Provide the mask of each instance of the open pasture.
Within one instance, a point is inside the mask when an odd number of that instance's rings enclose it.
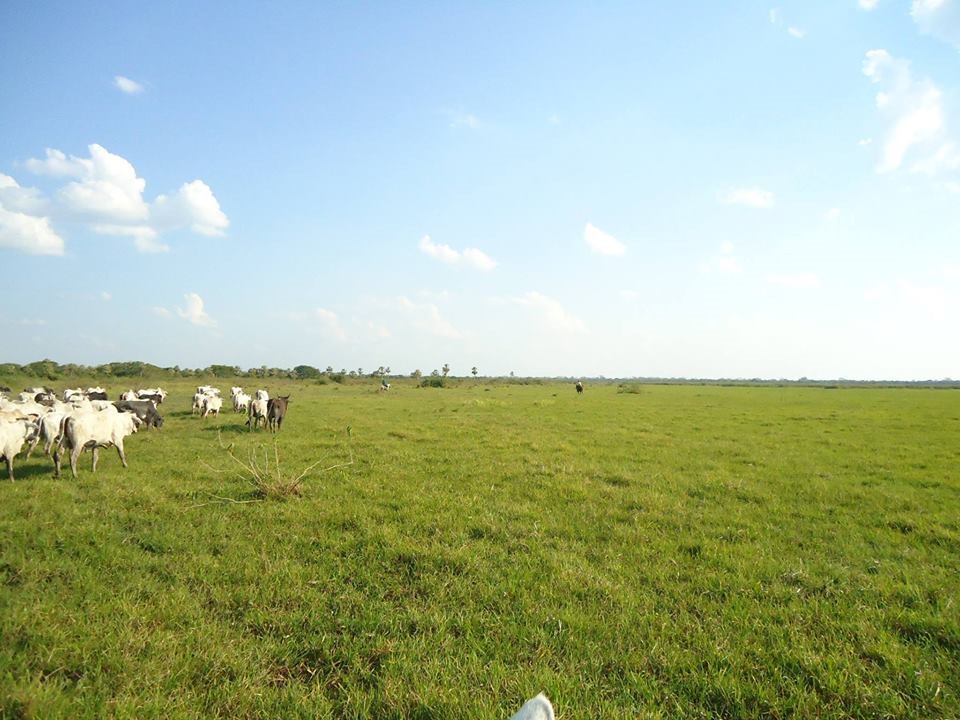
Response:
[[[320,460],[298,498],[261,500],[218,444],[218,436],[243,459],[256,449],[274,454],[273,436],[248,432],[230,410],[204,421],[189,413],[193,384],[160,382],[172,393],[162,408],[165,426],[127,438],[128,470],[106,449],[95,475],[85,452],[78,479],[54,480],[49,458],[19,459],[16,483],[0,482],[0,717],[71,718],[505,718],[541,689],[551,696],[560,718],[944,718],[960,716],[960,392],[931,390],[684,386],[589,386],[580,398],[570,385],[506,385],[463,382],[444,389],[420,389],[399,382],[386,394],[367,384],[270,383],[270,392],[293,396],[277,446],[282,472],[293,474]]]

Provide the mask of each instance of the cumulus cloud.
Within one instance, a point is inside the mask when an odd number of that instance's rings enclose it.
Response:
[[[144,198],[146,181],[138,176],[133,164],[96,143],[88,146],[90,157],[69,156],[58,149],[47,149],[43,159],[29,159],[24,166],[35,174],[70,180],[59,189],[51,210],[56,216],[83,225],[98,234],[129,237],[140,252],[152,253],[169,251],[169,246],[158,239],[162,233],[186,229],[200,235],[213,236],[222,235],[230,223],[210,187],[200,179],[185,183],[176,192],[160,195],[151,203]],[[0,199],[13,191],[6,180],[0,180]],[[27,196],[20,190],[21,203]]]
[[[131,79],[121,75],[114,76],[114,86],[123,92],[127,94],[135,95],[143,92],[144,88],[143,85]]]
[[[63,239],[53,229],[49,218],[40,214],[46,206],[46,202],[35,189],[21,187],[14,178],[0,173],[0,247],[37,255],[63,255],[65,246]]]
[[[740,262],[735,255],[735,247],[733,243],[729,241],[725,241],[720,244],[719,254],[702,263],[699,269],[706,274],[730,274],[739,273],[742,269]]]
[[[461,252],[445,244],[434,243],[429,235],[424,235],[419,242],[419,249],[425,254],[444,263],[454,265],[463,264],[482,271],[490,271],[496,267],[496,261],[480,250],[475,248],[467,248]]]
[[[613,236],[603,231],[589,223],[584,226],[583,236],[585,241],[593,253],[609,256],[621,256],[625,254],[626,250],[626,246]]]
[[[185,293],[184,298],[186,307],[177,309],[178,315],[195,325],[203,327],[213,327],[217,324],[206,312],[204,308],[204,302],[200,295],[196,293]]]
[[[558,301],[554,299],[535,291],[530,291],[519,297],[512,298],[512,302],[523,307],[530,309],[547,328],[565,333],[579,333],[585,331],[585,325],[579,318],[566,311]]]
[[[773,274],[768,276],[768,281],[772,284],[791,289],[810,289],[819,287],[820,283],[820,278],[814,273],[804,272],[789,274]]]
[[[65,246],[64,241],[53,229],[48,218],[29,215],[21,212],[11,211],[0,205],[0,248],[7,248],[35,255],[63,255]]]
[[[397,300],[397,305],[410,321],[414,328],[435,336],[451,339],[458,339],[463,336],[456,328],[443,318],[437,306],[429,303],[419,304],[404,296],[400,296]]]
[[[346,339],[346,334],[340,323],[338,316],[332,311],[322,308],[316,308],[313,313],[313,317],[317,321],[327,334],[338,340],[342,341]]]
[[[960,49],[960,0],[913,0],[911,8],[911,16],[921,32],[931,35],[956,46]]]
[[[894,171],[902,166],[908,154],[919,157],[912,170],[933,174],[943,169],[960,166],[960,157],[946,133],[943,105],[943,92],[928,79],[913,77],[909,61],[891,56],[885,49],[867,51],[863,65],[863,73],[874,83],[884,87],[875,97],[876,108],[889,122],[877,171],[883,173]]]
[[[755,188],[740,188],[732,189],[722,196],[722,200],[725,204],[756,208],[770,208],[774,206],[775,202],[774,192],[769,191],[754,187]]]

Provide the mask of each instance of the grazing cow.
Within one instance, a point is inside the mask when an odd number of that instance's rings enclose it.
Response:
[[[136,432],[140,421],[133,413],[119,412],[112,407],[101,412],[90,412],[78,411],[66,417],[63,422],[60,441],[54,454],[55,477],[60,477],[61,461],[61,450],[64,445],[70,450],[70,465],[73,478],[77,478],[76,463],[83,449],[91,448],[93,457],[92,470],[96,471],[99,448],[113,446],[117,448],[123,467],[128,467],[123,446],[124,438]]]
[[[268,405],[269,401],[259,399],[255,399],[249,404],[247,425],[253,430],[258,427],[261,421],[266,425],[267,421]]]
[[[143,424],[149,427],[161,428],[163,424],[163,419],[160,415],[153,401],[147,400],[136,400],[132,401],[121,401],[113,404],[121,412],[130,412],[136,415]]]
[[[268,402],[267,416],[268,426],[272,432],[276,432],[280,430],[287,410],[290,396],[271,398]]]
[[[13,470],[14,458],[22,449],[24,443],[32,443],[36,438],[38,431],[38,426],[34,420],[23,418],[24,419],[4,420],[0,421],[0,455],[5,459],[10,480],[14,482],[14,474]]]
[[[203,405],[202,418],[206,418],[209,414],[214,414],[218,416],[222,406],[222,399],[218,396],[207,396],[204,398]]]
[[[576,390],[578,395],[582,394],[584,390],[583,382],[578,380],[576,384],[575,383]]]

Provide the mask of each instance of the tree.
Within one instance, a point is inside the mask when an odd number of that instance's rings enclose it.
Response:
[[[449,364],[445,363],[442,368],[442,373],[444,378],[445,377],[449,374],[450,370]]]
[[[321,376],[320,371],[315,367],[307,365],[298,365],[293,368],[294,375],[299,379],[314,379]]]
[[[328,365],[326,368],[325,372],[328,376],[334,373],[334,369],[332,366]]]
[[[411,374],[411,378],[417,379],[418,380],[422,377],[422,373],[420,369],[415,369]]]
[[[478,370],[476,366],[473,366],[471,370],[472,375],[476,378],[478,374]]]

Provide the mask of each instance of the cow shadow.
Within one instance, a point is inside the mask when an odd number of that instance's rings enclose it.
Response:
[[[43,457],[39,462],[35,455],[29,461],[19,457],[14,463],[14,472],[15,482],[42,477],[54,480],[54,464],[52,458]],[[5,463],[0,462],[0,485],[10,483]],[[70,473],[69,460],[65,458],[66,462],[62,464],[62,470],[65,466],[67,477]]]

